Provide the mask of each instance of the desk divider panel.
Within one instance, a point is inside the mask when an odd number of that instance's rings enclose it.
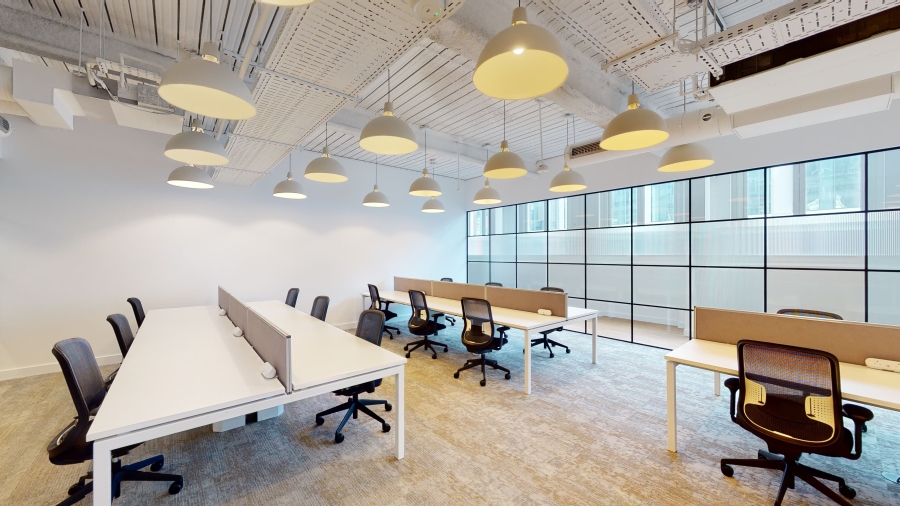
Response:
[[[551,311],[553,316],[568,317],[567,294],[565,293],[487,286],[486,290],[486,298],[492,306],[537,313],[538,309],[547,309]]]
[[[229,302],[230,294],[220,286],[218,288],[218,307],[225,310],[227,315],[229,308]]]
[[[412,278],[406,278],[394,276],[394,290],[407,292],[410,290],[416,290],[424,292],[426,296],[433,296],[432,281],[428,280]]]
[[[433,292],[432,296],[437,297],[455,300],[460,300],[463,298],[471,298],[486,299],[486,287],[482,285],[436,281],[432,281]]]
[[[695,307],[695,338],[703,340],[736,345],[739,340],[752,340],[782,344],[826,351],[837,357],[839,361],[864,366],[866,358],[878,358],[900,362],[900,328],[876,324],[814,318]]]
[[[240,328],[245,334],[247,331],[247,316],[248,310],[245,305],[233,296],[229,294],[229,300],[227,312],[227,315],[235,327]]]
[[[291,359],[291,337],[253,310],[247,308],[247,327],[244,331],[244,337],[261,359],[273,366],[276,371],[278,380],[285,386],[285,390],[288,394],[292,392]]]

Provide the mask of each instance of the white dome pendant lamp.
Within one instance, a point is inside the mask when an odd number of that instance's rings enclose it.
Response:
[[[481,205],[485,205],[498,204],[502,202],[498,191],[490,187],[488,178],[487,180],[486,178],[484,187],[477,191],[474,197],[473,203]]]
[[[177,168],[172,171],[168,178],[167,183],[174,186],[193,189],[210,189],[214,187],[212,180],[208,173],[204,170],[189,164]]]
[[[327,121],[325,127],[325,145],[323,149],[321,157],[313,159],[307,166],[304,175],[305,178],[318,182],[335,183],[346,182],[348,178],[342,165],[330,155],[328,147],[328,138]]]
[[[553,192],[571,192],[583,190],[587,187],[584,177],[579,173],[570,169],[565,162],[563,170],[552,179],[549,190]],[[572,117],[573,133],[573,145],[575,141],[575,120],[573,115],[567,114]],[[567,123],[567,133],[566,140],[568,143],[568,120]]]
[[[661,158],[658,170],[660,172],[681,172],[701,169],[709,166],[713,164],[714,160],[710,151],[705,147],[697,143],[687,143],[689,144],[678,145],[667,150]],[[686,108],[686,95],[683,102],[683,115]]]
[[[369,207],[387,207],[390,205],[386,196],[379,191],[377,182],[378,180],[378,160],[376,155],[375,166],[375,184],[372,192],[369,193],[365,196],[362,205]]]
[[[421,211],[425,213],[441,213],[446,211],[442,203],[433,196],[423,204]]]
[[[440,185],[433,177],[429,177],[427,167],[427,130],[424,130],[424,150],[425,166],[423,169],[422,177],[415,180],[411,185],[409,189],[409,194],[414,196],[429,197],[441,196],[442,192]]]
[[[628,98],[628,109],[612,119],[604,130],[601,138],[600,147],[608,151],[619,151],[641,149],[661,143],[669,137],[664,119],[655,112],[641,108],[639,99],[632,88],[632,93]]]
[[[301,184],[292,178],[292,165],[293,149],[289,155],[289,169],[286,180],[279,182],[275,187],[273,191],[273,196],[276,197],[288,199],[305,199],[307,197]]]
[[[226,165],[229,160],[223,146],[211,136],[205,135],[198,118],[193,118],[190,130],[174,135],[166,144],[164,153],[169,158],[187,164],[211,166]]]
[[[501,148],[500,152],[496,153],[487,160],[483,172],[484,178],[497,179],[510,179],[524,176],[527,172],[525,163],[521,157],[509,150],[505,132],[506,114],[505,100],[503,106],[503,139],[501,143]]]
[[[414,152],[418,147],[415,135],[413,131],[406,122],[395,116],[393,112],[393,107],[390,96],[390,70],[388,70],[388,99],[384,106],[383,115],[373,119],[366,124],[360,135],[359,146],[369,152],[385,155],[402,155]]]
[[[486,95],[494,98],[512,100],[532,98],[545,94],[556,89],[564,83],[568,75],[568,68],[562,47],[558,40],[545,28],[528,23],[526,9],[520,5],[513,10],[512,24],[493,37],[485,46],[480,54],[473,77],[473,82],[476,88]]]

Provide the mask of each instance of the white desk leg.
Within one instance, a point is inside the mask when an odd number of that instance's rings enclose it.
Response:
[[[93,500],[94,506],[110,506],[112,502],[111,491],[111,449],[106,447],[100,442],[95,442],[93,446]]]
[[[525,394],[531,394],[531,348],[530,343],[531,339],[529,330],[525,329],[524,332],[524,390]]]
[[[667,416],[668,438],[668,451],[673,452],[677,452],[677,424],[676,401],[676,368],[678,364],[675,362],[667,361]]]
[[[591,319],[592,335],[592,364],[597,364],[597,332],[598,320],[596,316]]]
[[[720,373],[718,372],[714,372],[714,392],[715,396],[720,396]]]
[[[396,426],[395,431],[397,460],[403,459],[405,452],[405,396],[405,368],[401,368],[395,377],[396,389]]]

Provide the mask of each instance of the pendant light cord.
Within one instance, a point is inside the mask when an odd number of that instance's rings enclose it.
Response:
[[[506,102],[504,99],[503,104],[503,140],[506,140],[506,133],[505,129],[506,119]]]
[[[426,176],[426,178],[428,173],[427,168],[427,128],[423,128],[424,139],[423,160],[424,164],[424,168]]]
[[[459,138],[457,138],[457,170],[458,168],[457,175],[457,191],[461,190],[460,189],[460,145]]]
[[[325,123],[325,147],[327,150],[328,144],[328,131],[327,120]]]
[[[543,141],[542,130],[542,104],[540,100],[538,100],[539,108],[538,107],[539,117],[539,139],[540,149],[541,165],[545,164],[544,163]]]
[[[392,101],[391,100],[390,94],[391,90],[390,83],[390,69],[388,69],[388,75],[387,79],[388,89],[387,96],[388,94],[388,102]]]
[[[375,161],[375,171],[376,179],[375,184],[377,187],[378,177],[378,157],[376,154]]]

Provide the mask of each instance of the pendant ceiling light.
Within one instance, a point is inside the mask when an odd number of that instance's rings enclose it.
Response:
[[[483,172],[484,178],[497,179],[508,179],[517,178],[525,175],[527,171],[525,163],[521,157],[509,150],[505,132],[506,115],[505,102],[504,100],[503,113],[503,135],[504,139],[501,143],[501,150],[489,158],[486,163]]]
[[[193,118],[191,125],[191,130],[179,133],[172,137],[166,144],[164,153],[169,158],[187,164],[211,166],[225,165],[229,161],[224,147],[211,136],[205,135],[198,118]]]
[[[194,189],[210,189],[214,187],[212,180],[206,171],[190,164],[173,169],[168,178],[168,184],[175,186]]]
[[[714,162],[711,152],[702,145],[695,143],[689,143],[670,148],[661,158],[658,171],[663,172],[679,172],[695,170],[707,167],[713,164]],[[683,103],[683,119],[686,108],[686,94]]]
[[[587,187],[584,177],[579,173],[570,169],[565,162],[563,170],[552,179],[549,190],[553,192],[570,192],[582,190]],[[573,135],[573,145],[575,141],[575,120],[573,115],[567,113],[567,117],[572,117]],[[567,130],[566,140],[568,144],[568,119],[566,120]]]
[[[293,149],[289,155],[289,169],[286,180],[279,182],[275,187],[273,191],[273,196],[281,198],[292,199],[305,199],[307,197],[301,184],[292,178],[292,163]]]
[[[418,148],[415,134],[408,124],[393,114],[393,107],[390,97],[390,72],[388,69],[388,99],[384,106],[383,115],[368,122],[361,132],[359,144],[361,148],[373,153],[387,155],[401,155],[411,153]]]
[[[485,179],[485,186],[477,191],[474,197],[473,203],[483,205],[497,204],[501,203],[501,199],[499,193],[489,185],[489,180]]]
[[[446,211],[442,203],[433,196],[423,204],[421,211],[425,213],[441,213]]]
[[[327,123],[326,121],[325,136],[325,146],[320,157],[314,159],[307,165],[304,176],[306,178],[318,182],[335,183],[346,182],[348,178],[342,165],[330,155],[328,147],[328,136]]]
[[[421,177],[415,180],[409,188],[409,194],[414,196],[433,197],[441,195],[442,191],[440,185],[433,177],[429,177],[426,164]],[[424,133],[425,138],[424,147],[425,158],[427,164],[427,129]]]
[[[389,202],[386,196],[379,191],[377,183],[378,179],[378,161],[376,155],[375,168],[375,172],[376,176],[373,191],[369,193],[364,197],[363,204],[364,206],[373,207],[389,207]]]
[[[629,96],[627,110],[617,115],[607,126],[604,130],[601,138],[600,147],[605,150],[612,151],[634,150],[649,147],[665,141],[669,137],[664,119],[655,112],[640,107],[638,96],[633,93]]]
[[[545,28],[528,23],[526,9],[520,5],[513,11],[512,24],[492,38],[481,51],[473,77],[473,82],[476,88],[486,95],[495,98],[513,100],[531,98],[545,94],[556,89],[564,83],[568,75],[568,68],[562,47],[558,40]]]

